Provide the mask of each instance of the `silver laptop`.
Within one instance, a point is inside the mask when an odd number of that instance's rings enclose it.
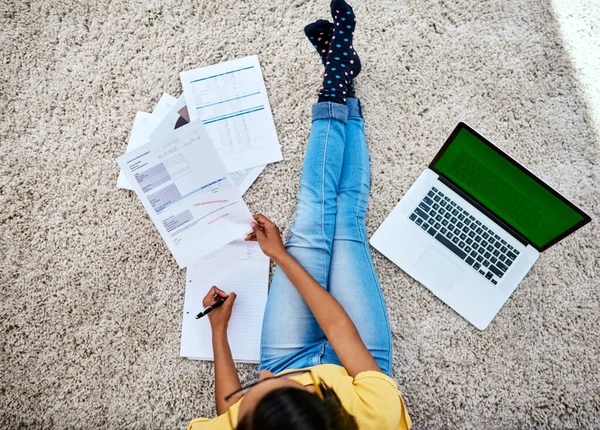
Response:
[[[430,165],[418,178],[370,240],[370,244],[480,330],[486,328],[539,257],[540,253],[575,231],[590,221],[590,217],[466,124],[460,122]]]

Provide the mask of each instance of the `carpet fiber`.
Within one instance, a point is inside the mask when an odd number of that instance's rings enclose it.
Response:
[[[252,211],[269,215],[286,233],[294,214],[300,171],[310,125],[310,106],[316,99],[322,65],[301,31],[306,22],[327,17],[328,1],[161,0],[29,1],[4,0],[0,6],[1,50],[4,65],[0,82],[1,299],[0,314],[1,351],[0,420],[5,428],[183,428],[191,418],[214,414],[213,364],[178,358],[185,279],[134,193],[115,189],[118,167],[113,159],[123,153],[136,110],[150,111],[163,92],[180,95],[179,71],[253,54],[259,54],[285,160],[268,167],[245,197]],[[364,105],[373,176],[367,231],[372,234],[441,146],[458,121],[465,120],[589,213],[594,222],[546,252],[485,332],[478,331],[374,250],[373,254],[390,314],[394,345],[394,374],[417,428],[600,428],[599,310],[600,211],[598,142],[547,0],[434,1],[410,0],[354,1],[358,22],[355,44],[364,66],[356,87]],[[243,380],[251,380],[256,366],[239,365]]]

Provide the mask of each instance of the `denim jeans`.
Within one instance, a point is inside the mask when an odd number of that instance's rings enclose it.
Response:
[[[296,215],[286,245],[287,250],[344,308],[356,326],[362,339],[383,372],[391,376],[391,336],[385,303],[372,261],[366,233],[365,220],[370,184],[370,165],[361,109],[358,99],[347,99],[347,105],[326,102],[314,104],[312,126],[303,166]],[[277,267],[272,281],[265,312],[262,332],[260,370],[267,369],[275,373],[288,369],[298,369],[321,364],[333,364],[342,365],[306,303],[281,269]]]

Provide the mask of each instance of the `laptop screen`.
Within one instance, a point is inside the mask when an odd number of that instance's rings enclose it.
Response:
[[[430,165],[431,169],[446,177],[527,239],[535,248],[542,249],[561,239],[565,233],[586,223],[590,219],[586,215],[501,151],[467,126],[461,123]]]

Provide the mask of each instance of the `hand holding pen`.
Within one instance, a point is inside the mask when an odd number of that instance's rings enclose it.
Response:
[[[231,314],[236,297],[235,293],[228,294],[221,290],[214,285],[209,291],[203,300],[203,305],[206,309],[198,314],[196,317],[197,319],[207,315],[211,324],[213,331],[218,330],[226,330]]]

